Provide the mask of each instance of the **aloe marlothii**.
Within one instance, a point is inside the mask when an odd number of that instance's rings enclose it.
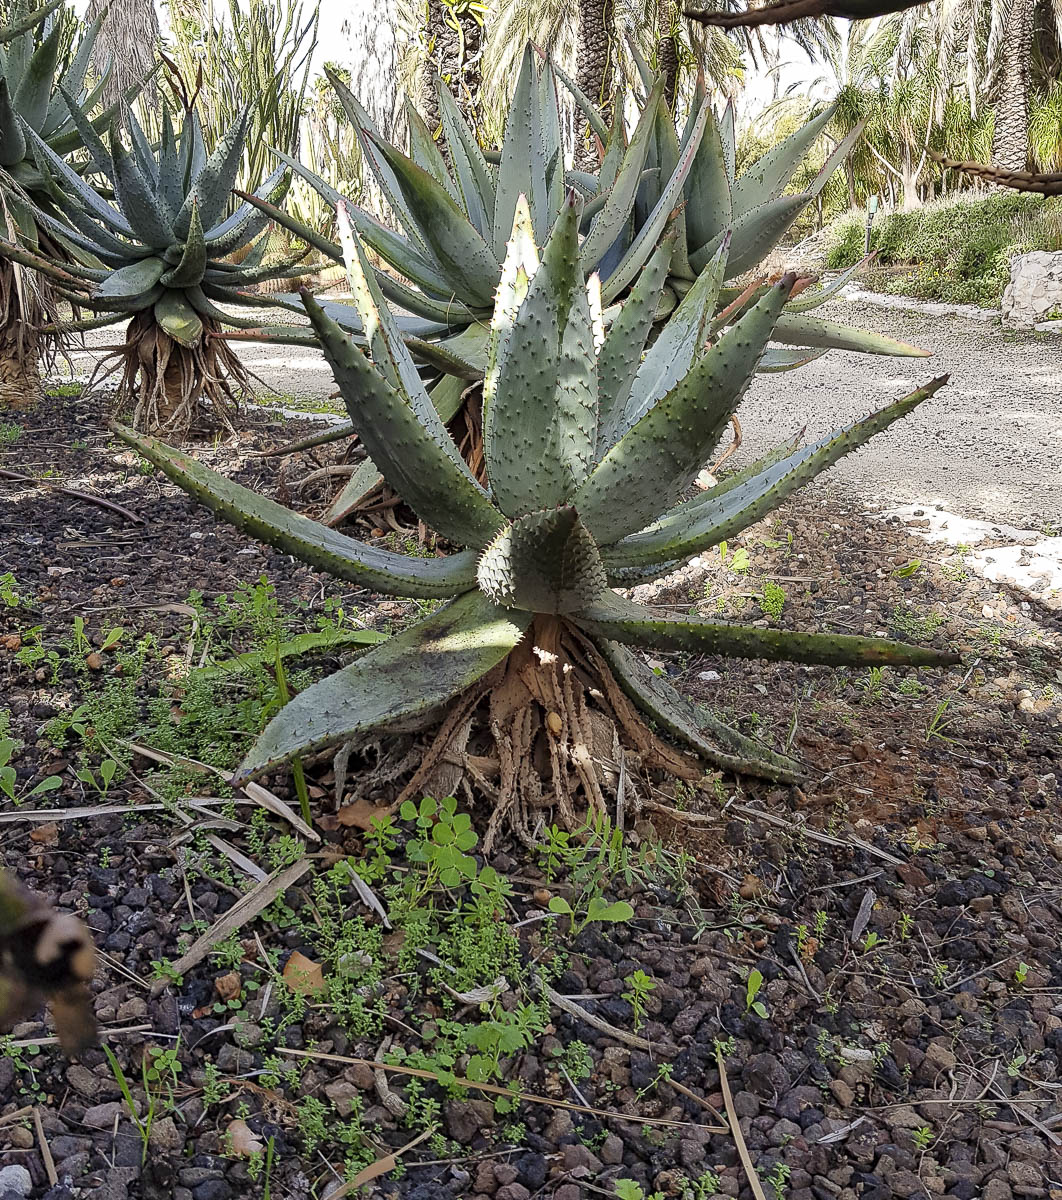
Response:
[[[0,242],[0,255],[24,263],[52,279],[60,296],[104,315],[55,327],[61,331],[76,331],[129,321],[125,343],[117,355],[123,371],[119,401],[133,404],[136,427],[181,432],[198,417],[202,397],[213,405],[215,418],[228,420],[232,404],[247,384],[246,373],[232,349],[216,335],[222,328],[257,324],[224,311],[221,305],[259,305],[268,301],[241,290],[249,284],[299,274],[292,262],[264,265],[269,217],[247,202],[226,216],[232,187],[241,159],[250,109],[246,109],[209,155],[195,113],[190,111],[176,136],[168,111],[163,113],[160,142],[153,148],[130,109],[123,113],[132,148],[111,128],[108,146],[79,115],[74,121],[92,157],[93,170],[109,184],[113,200],[84,180],[36,134],[26,131],[59,218],[34,205],[35,219],[97,265],[65,261]],[[262,183],[257,194],[277,204],[286,190],[289,174],[283,167]],[[230,261],[230,255],[250,245],[250,252],[238,265]]]
[[[49,1002],[63,1049],[69,1054],[94,1042],[96,1029],[91,1000],[86,987],[94,974],[95,950],[85,925],[75,917],[55,912],[41,898],[28,891],[11,876],[0,869],[0,1034],[10,1029],[13,1023],[32,1015],[45,999]]]
[[[64,245],[38,226],[30,205],[51,209],[51,200],[36,164],[27,128],[62,155],[79,149],[84,145],[71,109],[86,123],[99,104],[103,80],[89,89],[85,80],[101,17],[86,27],[68,61],[61,63],[63,33],[56,12],[63,0],[54,0],[34,10],[23,0],[18,0],[8,8],[7,21],[0,31],[0,235],[46,251],[58,257],[66,257]],[[38,361],[41,344],[38,327],[55,316],[56,308],[48,281],[7,260],[0,260],[0,407],[17,407],[40,399],[41,386]],[[97,128],[113,117],[113,112],[102,112],[90,121]],[[44,349],[53,350],[57,340],[45,337]]]
[[[691,500],[683,497],[740,401],[794,285],[793,275],[782,278],[708,348],[694,306],[680,305],[648,350],[646,337],[663,288],[668,248],[658,249],[608,332],[601,326],[596,277],[584,282],[579,256],[580,201],[569,193],[540,258],[528,208],[519,204],[492,321],[484,393],[485,487],[472,476],[432,403],[356,236],[352,238],[351,285],[365,330],[368,358],[307,293],[303,300],[365,447],[392,486],[420,517],[462,550],[442,559],[422,560],[367,546],[240,487],[175,450],[123,430],[122,436],[200,502],[245,530],[320,569],[395,595],[449,602],[295,698],[271,721],[242,765],[242,776],[268,771],[297,755],[372,734],[419,717],[438,731],[405,792],[431,787],[442,758],[466,764],[471,785],[494,802],[487,845],[506,820],[527,836],[535,807],[554,804],[565,821],[604,805],[621,760],[628,790],[650,769],[696,781],[706,762],[788,781],[798,774],[797,764],[749,740],[694,706],[642,664],[630,647],[833,664],[939,665],[955,656],[884,640],[819,633],[796,633],[661,615],[616,593],[611,586],[649,579],[759,519],[801,485],[907,413],[944,383],[942,378],[810,447],[776,450],[717,488]],[[709,263],[695,285],[710,291],[718,286],[719,268]],[[649,718],[694,753],[682,753],[650,731]]]
[[[584,275],[599,274],[605,323],[610,322],[671,221],[677,222],[670,280],[661,292],[655,321],[663,320],[692,283],[685,244],[690,232],[714,242],[710,258],[726,236],[718,221],[734,218],[734,238],[741,255],[720,267],[728,279],[767,255],[784,228],[759,220],[756,188],[743,175],[729,192],[733,172],[715,178],[706,166],[720,157],[714,150],[729,134],[717,126],[706,98],[700,95],[679,142],[659,83],[652,86],[629,140],[621,120],[608,127],[596,112],[593,119],[606,152],[598,174],[563,170],[555,79],[568,79],[547,60],[540,68],[530,47],[523,60],[499,152],[484,154],[445,87],[439,89],[444,155],[414,110],[408,109],[409,155],[388,144],[344,83],[331,79],[359,136],[364,154],[403,231],[398,233],[349,203],[324,181],[290,158],[283,159],[335,205],[384,265],[376,274],[385,296],[407,314],[397,320],[416,359],[439,373],[430,389],[433,401],[475,470],[482,465],[478,388],[472,386],[485,370],[490,313],[518,194],[526,194],[536,235],[540,240],[556,217],[567,181],[584,197],[579,258]],[[886,354],[922,354],[917,349],[884,337],[798,314],[833,294],[823,289],[796,298],[778,324],[778,341],[791,343],[796,349],[774,348],[760,363],[761,370],[786,370],[802,365],[834,346]],[[360,467],[324,518],[334,525],[352,510],[380,478],[371,460]],[[344,248],[278,211],[275,219],[323,254],[341,261]],[[786,154],[790,175],[814,140],[817,129],[789,144]],[[713,317],[725,321],[739,291],[712,293]],[[312,331],[283,327],[261,331],[277,341],[312,341]],[[344,305],[324,305],[330,316],[349,329],[360,328],[356,311]],[[847,145],[832,156],[830,170],[844,159]],[[350,427],[330,432],[329,441],[350,435]],[[724,194],[713,194],[708,184],[718,184]],[[762,187],[773,187],[777,168]],[[686,215],[693,208],[706,208],[699,216]]]

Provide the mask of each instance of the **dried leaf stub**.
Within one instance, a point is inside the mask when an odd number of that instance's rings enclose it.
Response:
[[[366,798],[360,798],[353,803],[339,808],[337,818],[339,825],[346,827],[351,827],[366,831],[371,829],[374,821],[382,821],[386,819],[390,810],[386,807],[376,805]]]
[[[239,998],[242,980],[238,972],[230,972],[215,979],[215,989],[220,999],[227,1002]]]
[[[259,1138],[249,1127],[243,1119],[234,1119],[228,1126],[226,1131],[231,1151],[236,1156],[249,1158],[253,1156],[264,1152],[265,1146]]]
[[[298,951],[294,951],[283,968],[282,976],[289,987],[294,991],[306,996],[314,996],[323,991],[325,987],[322,966]]]

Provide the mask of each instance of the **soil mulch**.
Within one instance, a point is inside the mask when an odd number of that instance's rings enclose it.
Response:
[[[628,820],[630,854],[608,880],[607,898],[631,901],[631,921],[591,925],[560,945],[545,938],[548,898],[573,891],[513,846],[493,863],[513,881],[503,923],[515,931],[523,980],[551,961],[553,988],[579,1007],[551,1005],[544,1030],[504,1060],[503,1077],[528,1098],[498,1112],[491,1097],[367,1067],[389,1047],[417,1057],[445,1019],[478,1020],[476,998],[443,1005],[398,945],[372,943],[389,968],[343,1010],[308,1000],[300,1017],[272,1023],[291,954],[322,958],[325,929],[283,914],[327,912],[313,878],[348,853],[366,854],[363,831],[337,822],[328,765],[307,771],[326,839],[308,871],[263,916],[240,926],[231,962],[208,957],[168,984],[152,964],[176,961],[190,939],[256,886],[253,872],[204,866],[202,839],[214,835],[269,871],[243,808],[210,818],[170,794],[152,803],[150,760],[138,754],[105,794],[75,773],[100,764],[70,736],[57,746],[52,723],[125,671],[105,635],[121,625],[125,648],[150,633],[155,640],[131,695],[134,720],[169,704],[176,728],[189,718],[167,666],[183,659],[200,611],[189,595],[231,595],[263,574],[309,628],[329,597],[370,626],[402,620],[415,609],[327,579],[217,522],[103,434],[92,399],[58,401],[17,418],[24,432],[2,451],[7,468],[103,496],[137,515],[142,523],[47,488],[0,482],[0,577],[11,571],[20,604],[0,605],[0,734],[15,740],[18,795],[57,774],[61,788],[1,806],[0,863],[91,925],[102,953],[94,1001],[102,1029],[145,1112],[144,1047],[175,1051],[146,1153],[102,1050],[67,1063],[49,1041],[46,1016],[22,1023],[0,1047],[0,1197],[209,1200],[264,1196],[337,1196],[344,1158],[372,1162],[434,1130],[359,1195],[563,1200],[629,1194],[805,1200],[1062,1197],[1062,861],[1058,631],[1048,615],[966,573],[959,559],[942,568],[908,528],[874,517],[824,488],[811,490],[732,543],[646,593],[655,603],[798,628],[893,635],[963,648],[964,665],[948,671],[849,671],[668,656],[653,665],[723,716],[810,765],[803,787],[782,788],[721,776],[710,794],[668,796]],[[246,429],[235,442],[196,447],[204,462],[271,495],[284,466],[254,452],[303,431],[289,423]],[[725,1106],[716,1053],[721,1052],[760,1191],[754,1194],[731,1132],[712,1132]],[[90,674],[72,668],[71,623],[83,617]],[[652,978],[643,1018],[632,1009],[629,979],[638,970]],[[386,1039],[362,1021],[365,1005],[383,1007]],[[297,1050],[314,1052],[297,1080],[282,1074]],[[99,808],[81,819],[49,819],[45,809]],[[240,1122],[271,1154],[246,1157]],[[271,778],[269,788],[294,805],[291,779]],[[187,793],[212,794],[192,778]],[[272,820],[273,839],[292,831]]]

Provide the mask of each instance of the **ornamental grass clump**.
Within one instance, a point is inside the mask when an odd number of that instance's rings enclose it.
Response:
[[[27,130],[53,205],[65,220],[60,236],[78,252],[80,261],[64,261],[1,242],[0,255],[31,267],[53,281],[56,292],[76,306],[98,311],[102,316],[53,326],[61,332],[77,332],[128,321],[124,345],[115,353],[120,374],[119,403],[131,409],[135,427],[182,434],[202,416],[201,403],[208,400],[215,420],[230,425],[233,408],[248,385],[247,372],[220,334],[227,328],[253,326],[258,323],[229,313],[221,306],[258,306],[269,300],[241,290],[254,283],[306,273],[309,268],[293,269],[303,253],[285,262],[266,264],[268,216],[247,201],[229,214],[231,192],[244,150],[250,111],[247,107],[209,155],[195,111],[189,110],[177,135],[168,110],[162,113],[160,142],[153,146],[128,106],[123,113],[130,148],[112,125],[107,142],[78,114],[73,115],[101,187],[83,179],[41,138]],[[290,176],[283,166],[260,185],[255,195],[276,205],[284,195]],[[248,250],[238,264],[231,257]]]
[[[417,622],[298,695],[270,722],[240,767],[241,777],[272,771],[294,758],[328,747],[418,730],[428,741],[397,799],[464,788],[491,803],[486,849],[506,826],[529,841],[545,807],[570,826],[646,794],[651,779],[697,782],[708,764],[784,782],[798,778],[801,765],[747,738],[689,702],[636,655],[639,648],[828,664],[936,666],[956,660],[949,654],[887,640],[812,632],[792,632],[659,614],[612,589],[657,577],[765,516],[799,486],[915,408],[941,386],[943,378],[807,447],[786,443],[719,485],[689,498],[689,487],[725,431],[765,352],[796,280],[789,274],[761,292],[733,323],[717,333],[711,325],[726,264],[726,240],[649,345],[674,246],[663,241],[609,325],[603,319],[597,275],[585,281],[578,248],[583,201],[570,190],[540,255],[529,206],[520,199],[491,321],[483,395],[484,483],[474,478],[430,398],[354,229],[344,229],[352,291],[359,310],[367,353],[306,293],[303,300],[361,440],[391,487],[432,528],[459,549],[445,558],[422,560],[364,544],[247,490],[161,443],[123,431],[122,436],[194,497],[245,531],[324,571],[383,593],[445,602]],[[359,777],[367,795],[380,785],[368,770]]]

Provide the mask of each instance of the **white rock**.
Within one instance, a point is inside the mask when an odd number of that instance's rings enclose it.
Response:
[[[706,670],[698,673],[698,678],[703,681],[710,682],[719,680],[721,676],[719,672],[712,670]]]
[[[1014,328],[1034,329],[1047,322],[1048,314],[1062,309],[1062,252],[1036,251],[1012,258],[1010,280],[1002,298],[1001,311],[1003,323]]]
[[[11,1165],[0,1168],[0,1194],[7,1192],[13,1192],[23,1197],[29,1197],[32,1187],[32,1181],[29,1171],[21,1165]]]

